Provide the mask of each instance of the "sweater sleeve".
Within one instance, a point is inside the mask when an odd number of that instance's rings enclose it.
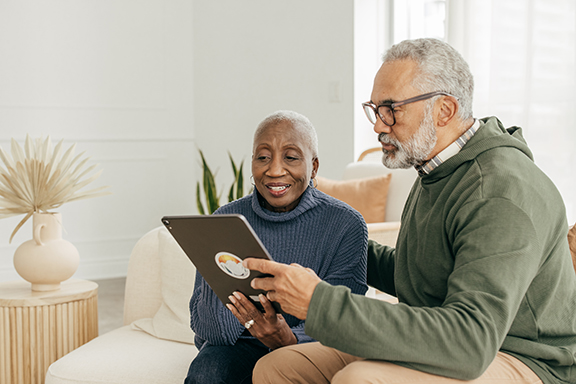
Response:
[[[326,282],[332,285],[341,285],[350,288],[353,293],[360,294],[364,294],[367,290],[366,278],[367,262],[367,242],[368,234],[366,224],[359,214],[351,221],[340,239],[340,243],[325,275],[320,277]]]
[[[528,288],[542,262],[537,232],[529,216],[507,199],[492,199],[472,204],[460,210],[450,229],[455,263],[447,282],[447,293],[443,303],[437,307],[414,307],[402,303],[393,304],[352,294],[347,288],[331,286],[323,282],[316,287],[310,305],[306,322],[306,333],[323,344],[363,358],[394,361],[401,365],[426,372],[466,380],[470,380],[480,376],[492,361],[503,343]],[[567,359],[558,355],[545,358]]]
[[[305,322],[301,321],[298,325],[291,327],[291,329],[295,336],[298,344],[311,342],[316,341],[316,340],[309,336],[305,333]]]
[[[342,236],[339,244],[326,273],[320,276],[327,284],[346,287],[351,292],[362,295],[367,291],[366,276],[367,230],[366,226],[360,215],[351,215],[352,220]],[[296,325],[291,328],[299,343],[304,343],[311,342],[316,340],[305,333],[305,321],[301,321]]]

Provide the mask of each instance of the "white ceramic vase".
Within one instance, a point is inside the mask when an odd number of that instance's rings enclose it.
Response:
[[[22,243],[16,250],[14,256],[14,266],[17,272],[22,278],[31,283],[33,291],[48,291],[60,289],[60,283],[70,278],[77,270],[79,263],[79,254],[75,246],[62,238],[62,222],[60,213],[33,213],[33,239]]]

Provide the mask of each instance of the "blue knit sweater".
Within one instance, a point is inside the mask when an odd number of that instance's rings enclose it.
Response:
[[[349,287],[353,293],[363,294],[367,291],[366,278],[367,228],[362,216],[348,205],[312,188],[308,188],[303,194],[298,206],[293,211],[278,213],[269,211],[259,205],[257,190],[247,196],[219,208],[214,214],[228,214],[237,213],[245,216],[275,261],[288,264],[296,263],[314,270],[321,279],[333,285],[343,285]],[[197,273],[193,295],[190,302],[191,326],[196,335],[214,345],[233,345],[243,332],[245,328],[222,303],[199,273]],[[290,315],[285,315],[285,319],[300,343],[314,341],[304,331],[304,322]]]

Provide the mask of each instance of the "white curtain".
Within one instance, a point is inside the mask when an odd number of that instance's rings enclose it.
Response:
[[[523,128],[525,137],[534,155],[536,164],[553,180],[563,196],[567,209],[569,223],[574,224],[576,218],[576,1],[570,0],[447,0],[447,41],[454,46],[465,56],[475,77],[475,96],[474,109],[476,117],[495,115],[507,126],[517,125]]]

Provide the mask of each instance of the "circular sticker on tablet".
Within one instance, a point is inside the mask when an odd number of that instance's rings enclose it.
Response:
[[[245,279],[250,276],[250,271],[242,265],[242,259],[235,255],[227,252],[220,252],[215,255],[215,261],[219,268],[227,274],[235,278],[240,279]]]

